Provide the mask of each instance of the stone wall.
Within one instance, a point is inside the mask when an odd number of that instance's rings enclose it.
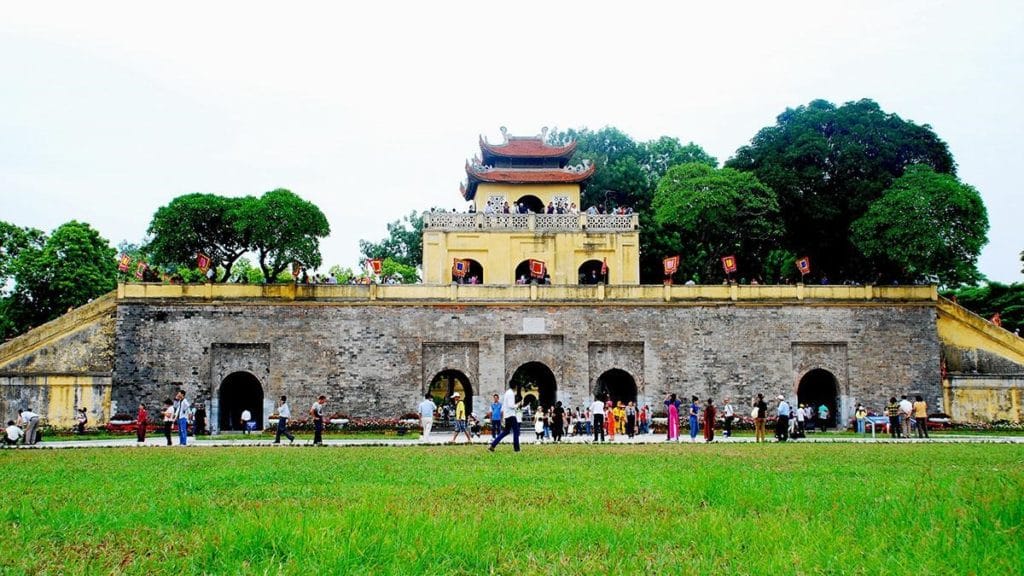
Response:
[[[412,410],[437,372],[450,369],[463,371],[473,388],[475,412],[482,413],[491,394],[502,391],[516,369],[527,362],[542,362],[555,375],[558,399],[573,407],[589,401],[598,378],[611,368],[627,372],[638,386],[638,400],[659,406],[666,392],[719,399],[728,394],[740,405],[758,392],[795,398],[801,377],[812,369],[826,369],[836,378],[839,414],[846,419],[858,401],[879,410],[891,394],[922,393],[931,406],[940,406],[939,342],[932,303],[764,303],[520,304],[285,302],[212,302],[180,300],[122,300],[118,307],[113,400],[119,406],[158,402],[182,386],[196,399],[213,405],[223,379],[235,369],[251,373],[261,382],[267,410],[278,395],[287,394],[299,417],[318,394],[329,395],[328,412],[393,417]]]

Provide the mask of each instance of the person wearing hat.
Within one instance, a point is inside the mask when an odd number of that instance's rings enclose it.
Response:
[[[466,409],[463,401],[459,392],[454,392],[451,397],[455,404],[455,412],[454,433],[451,442],[455,443],[461,431],[466,436],[467,442],[472,443],[472,439],[468,431]]]
[[[779,402],[777,409],[777,419],[775,433],[776,439],[780,442],[785,442],[787,438],[789,419],[791,410],[783,395],[779,395],[777,398]]]

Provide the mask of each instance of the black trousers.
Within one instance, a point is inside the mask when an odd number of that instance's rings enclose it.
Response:
[[[732,431],[732,423],[734,419],[734,416],[727,416],[724,420],[724,436],[731,437]]]
[[[322,418],[314,418],[314,425],[315,426],[314,433],[314,437],[313,444],[322,444],[323,420]]]
[[[168,446],[172,444],[171,436],[172,426],[172,422],[164,421],[163,426],[164,424],[164,432]]]
[[[605,435],[604,414],[593,414],[594,436],[594,441],[597,442],[600,435],[600,441],[605,441]]]
[[[780,415],[777,419],[775,431],[775,435],[777,439],[781,442],[786,441],[788,434],[788,427],[789,417]]]
[[[626,419],[626,431],[627,435],[631,438],[635,436],[636,422],[636,415],[628,415]]]
[[[898,438],[901,433],[901,429],[899,420],[899,416],[889,416],[889,428],[890,434],[892,438]]]

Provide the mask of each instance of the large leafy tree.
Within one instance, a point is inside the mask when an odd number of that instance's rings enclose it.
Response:
[[[654,218],[665,230],[676,234],[679,242],[677,249],[681,257],[680,269],[687,278],[695,274],[706,280],[721,274],[720,257],[727,255],[737,255],[739,263],[743,268],[739,273],[751,277],[760,275],[764,258],[777,243],[782,231],[777,200],[773,191],[758,181],[755,175],[728,168],[718,169],[703,163],[688,163],[670,168],[658,184],[653,203]]]
[[[423,224],[423,215],[414,211],[400,219],[387,224],[388,236],[376,243],[360,239],[359,245],[362,256],[371,259],[391,259],[396,263],[415,269],[421,266],[423,250],[422,246]]]
[[[912,164],[923,164],[942,174],[955,175],[955,164],[946,144],[926,125],[918,125],[883,110],[872,100],[850,102],[838,107],[824,100],[816,100],[807,105],[787,110],[777,117],[776,125],[761,129],[748,146],[741,147],[725,166],[753,173],[777,193],[785,227],[784,243],[787,248],[812,256],[814,268],[834,276],[853,278],[869,276],[871,268],[849,240],[850,226]]]
[[[55,318],[70,308],[79,306],[113,289],[116,285],[116,250],[87,223],[72,221],[59,227],[39,245],[32,243],[20,250],[12,265],[14,284],[13,292],[2,307],[5,318],[0,324],[11,333],[18,333]]]
[[[884,280],[911,282],[930,276],[937,276],[942,284],[951,286],[976,282],[982,277],[977,268],[977,261],[982,247],[986,244],[989,225],[986,209],[979,193],[971,186],[961,183],[953,175],[937,173],[927,166],[918,165],[910,167],[852,226],[852,242],[867,258],[874,271]]]
[[[212,194],[194,193],[175,198],[169,204],[158,209],[153,218],[148,230],[151,239],[143,249],[152,259],[151,263],[172,270],[195,267],[198,253],[202,253],[210,257],[215,267],[223,271],[218,280],[225,281],[231,277],[233,264],[249,250],[250,243],[243,226],[239,226],[239,217],[245,207],[256,201],[252,198],[227,198]]]
[[[258,200],[246,199],[239,209],[235,227],[240,234],[240,240],[247,240],[249,248],[255,252],[264,278],[276,278],[295,261],[307,269],[316,269],[323,263],[319,245],[320,239],[330,234],[330,228],[326,217],[316,205],[285,189],[275,189],[264,194]]]
[[[659,181],[671,166],[688,163],[701,163],[713,167],[717,167],[717,159],[706,153],[699,145],[692,143],[682,144],[678,139],[664,136],[656,140],[637,142],[616,127],[606,127],[594,132],[586,128],[552,132],[549,142],[563,144],[573,140],[577,142],[576,152],[570,162],[579,163],[585,158],[596,164],[595,175],[586,183],[582,191],[581,208],[604,205],[608,210],[621,206],[629,206],[641,216],[640,242],[641,246],[640,264],[641,283],[660,283],[662,278],[662,258],[677,249],[678,239],[669,231],[649,217],[655,191]]]
[[[23,251],[30,249],[40,249],[44,245],[46,237],[42,231],[36,229],[19,227],[4,221],[0,221],[0,295],[5,294],[12,280],[18,258]]]

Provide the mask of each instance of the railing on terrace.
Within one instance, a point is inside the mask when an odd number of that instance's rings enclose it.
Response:
[[[610,232],[633,231],[639,229],[639,219],[637,214],[503,214],[440,212],[428,212],[423,214],[424,222],[424,229],[450,231],[509,230],[524,230],[544,232],[557,232],[561,231],[576,232]]]
[[[432,302],[573,303],[603,302],[607,303],[654,304],[668,302],[720,302],[724,303],[791,302],[822,303],[839,302],[934,302],[938,297],[935,286],[895,286],[739,285],[479,285],[441,284],[382,285],[282,284],[257,285],[237,284],[185,284],[121,283],[117,291],[118,299],[278,300],[417,303]]]

